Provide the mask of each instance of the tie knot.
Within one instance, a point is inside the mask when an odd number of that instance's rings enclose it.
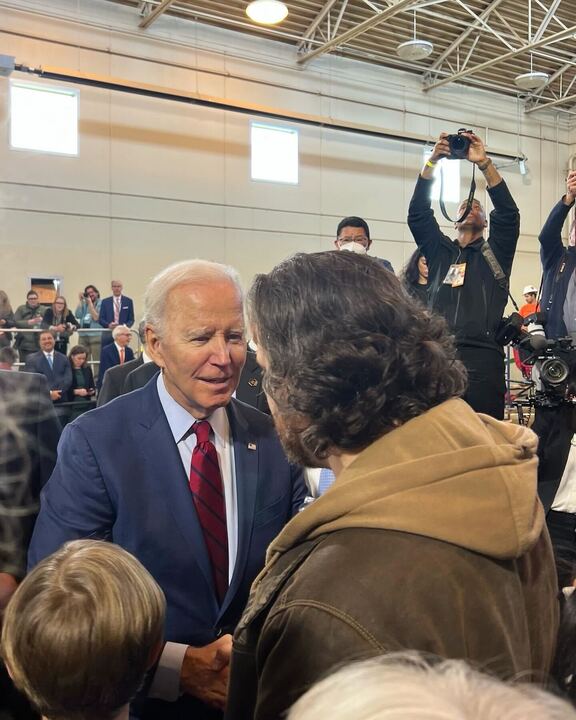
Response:
[[[201,421],[197,421],[193,424],[192,428],[192,432],[196,434],[198,444],[204,443],[209,441],[210,439],[211,426],[209,422],[205,420]]]

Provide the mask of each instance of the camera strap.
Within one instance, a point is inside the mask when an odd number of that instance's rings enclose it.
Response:
[[[513,305],[516,311],[518,311],[519,307],[510,293],[508,279],[501,267],[492,249],[487,241],[483,239],[480,247],[483,257],[490,268],[496,281],[503,290],[505,290]]]
[[[440,164],[440,195],[439,202],[441,211],[444,217],[451,223],[458,223],[463,221],[471,211],[476,188],[475,173],[476,165],[473,163],[473,173],[469,193],[464,211],[460,217],[455,220],[451,219],[447,213],[444,200],[444,179],[443,166]]]

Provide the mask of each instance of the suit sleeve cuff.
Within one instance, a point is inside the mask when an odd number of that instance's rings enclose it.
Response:
[[[180,684],[181,670],[184,658],[188,645],[180,643],[168,642],[165,645],[149,690],[148,697],[173,702],[179,698],[180,694]]]

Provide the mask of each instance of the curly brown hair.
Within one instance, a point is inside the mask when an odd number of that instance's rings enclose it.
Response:
[[[280,264],[268,274],[256,276],[248,297],[248,313],[256,341],[266,356],[267,366],[264,376],[264,388],[277,406],[283,423],[299,428],[300,442],[308,454],[319,459],[325,458],[332,446],[347,451],[360,451],[389,431],[448,399],[462,394],[466,386],[466,370],[457,358],[454,342],[444,319],[412,302],[405,294],[398,279],[376,259],[348,252],[324,252],[296,255]]]

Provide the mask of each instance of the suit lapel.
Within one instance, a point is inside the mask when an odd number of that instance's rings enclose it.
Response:
[[[214,598],[216,604],[216,599],[210,562],[206,549],[203,534],[188,485],[181,458],[160,402],[155,383],[142,390],[143,406],[136,432],[140,434],[139,445],[143,449],[151,483],[164,485],[163,497],[173,516],[176,525],[189,551],[194,557]]]
[[[255,505],[258,483],[259,450],[257,437],[251,432],[241,407],[236,401],[232,400],[228,406],[227,410],[234,450],[234,457],[237,503],[238,545],[235,567],[228,592],[221,608],[220,615],[224,613],[236,593],[244,575],[252,535]]]

